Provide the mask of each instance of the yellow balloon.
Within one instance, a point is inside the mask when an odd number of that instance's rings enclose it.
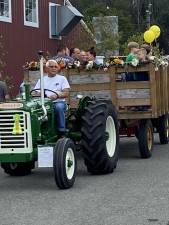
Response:
[[[150,44],[151,43],[155,40],[155,35],[153,31],[149,30],[145,32],[144,35],[144,40],[148,43]]]
[[[159,36],[160,36],[161,32],[160,26],[159,28],[157,25],[154,25],[150,27],[150,30],[154,32],[156,40]]]

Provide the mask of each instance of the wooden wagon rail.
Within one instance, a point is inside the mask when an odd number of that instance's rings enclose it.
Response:
[[[152,118],[156,118],[169,112],[169,67],[160,67],[158,71],[155,70],[155,66],[152,63],[137,67],[128,66],[123,68],[121,67],[112,66],[106,73],[102,70],[83,71],[79,71],[72,69],[66,71],[66,75],[68,79],[71,86],[71,89],[69,98],[69,102],[72,107],[76,106],[77,102],[78,101],[76,97],[78,94],[82,94],[84,96],[89,96],[98,98],[102,98],[111,99],[113,103],[116,107],[118,111],[120,119],[131,119]],[[133,73],[137,73],[141,72],[146,73],[148,77],[148,81],[127,81],[123,78],[124,74],[129,73]],[[142,105],[144,108],[143,112],[141,109]]]

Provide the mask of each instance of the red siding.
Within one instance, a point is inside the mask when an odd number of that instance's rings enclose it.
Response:
[[[58,44],[63,43],[67,44],[69,47],[73,46],[74,38],[79,35],[78,32],[80,26],[78,24],[75,28],[68,36],[63,38],[62,41],[49,39],[49,2],[57,3],[62,4],[63,0],[58,1],[56,0],[39,0],[39,28],[35,28],[24,26],[23,4],[23,0],[12,0],[12,23],[0,22],[0,34],[2,34],[4,39],[4,46],[7,53],[5,59],[6,63],[6,67],[3,72],[8,75],[14,78],[12,82],[15,87],[12,92],[15,94],[18,92],[18,87],[21,82],[23,78],[23,72],[22,67],[26,61],[31,61],[29,60],[37,59],[37,54],[38,50],[43,50],[44,52],[49,51],[53,55],[55,54]]]

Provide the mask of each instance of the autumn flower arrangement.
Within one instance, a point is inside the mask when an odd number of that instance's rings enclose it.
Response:
[[[36,71],[40,69],[40,65],[39,62],[35,61],[29,61],[31,62],[27,62],[25,63],[27,64],[23,65],[23,69],[25,70]]]
[[[158,71],[160,66],[164,67],[168,67],[169,63],[169,56],[168,55],[166,56],[157,57],[155,56],[150,56],[149,58],[154,65],[155,63],[155,70]]]

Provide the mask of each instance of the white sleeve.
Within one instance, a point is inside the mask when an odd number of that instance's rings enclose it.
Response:
[[[63,76],[62,89],[63,91],[63,89],[67,89],[68,88],[69,90],[70,86],[66,77]]]
[[[34,89],[40,89],[40,79],[39,79],[34,88]],[[39,91],[40,91],[41,90],[39,90]]]

